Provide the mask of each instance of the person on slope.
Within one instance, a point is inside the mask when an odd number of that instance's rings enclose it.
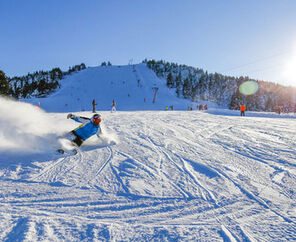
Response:
[[[244,105],[242,105],[240,106],[241,116],[245,116],[245,114],[246,106]]]
[[[80,147],[85,140],[99,132],[100,134],[102,133],[100,125],[101,120],[101,115],[99,114],[94,114],[92,118],[91,118],[76,116],[72,114],[68,114],[66,119],[73,119],[74,121],[82,123],[79,127],[71,131],[72,136],[74,136],[72,141],[76,146]]]
[[[92,104],[93,109],[93,113],[96,113],[96,108],[97,104],[95,100],[96,99],[93,99]]]
[[[111,112],[115,112],[116,110],[116,104],[114,99],[113,99],[111,107],[112,107]]]

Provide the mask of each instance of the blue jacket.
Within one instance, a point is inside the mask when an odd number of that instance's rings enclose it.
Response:
[[[72,118],[77,122],[83,123],[79,127],[73,130],[81,139],[85,140],[94,135],[100,130],[100,125],[94,125],[94,124],[90,119],[81,117],[76,117],[76,116]]]

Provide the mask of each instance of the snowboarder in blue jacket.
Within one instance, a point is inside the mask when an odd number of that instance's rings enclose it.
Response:
[[[72,119],[77,122],[83,123],[80,126],[70,132],[74,135],[74,140],[73,138],[72,142],[79,147],[85,140],[94,135],[98,133],[102,133],[100,125],[101,120],[101,115],[97,114],[94,114],[92,118],[83,117],[79,116],[76,116],[72,114],[67,114],[67,119],[71,118]]]

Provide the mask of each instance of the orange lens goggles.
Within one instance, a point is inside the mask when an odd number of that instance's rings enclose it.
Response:
[[[93,119],[94,124],[98,125],[101,121],[101,118],[97,118]]]

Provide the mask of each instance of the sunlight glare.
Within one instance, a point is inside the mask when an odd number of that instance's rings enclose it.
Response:
[[[285,64],[284,65],[283,71],[282,75],[285,82],[290,85],[296,86],[296,44],[294,48],[293,47],[292,55],[287,60]]]

